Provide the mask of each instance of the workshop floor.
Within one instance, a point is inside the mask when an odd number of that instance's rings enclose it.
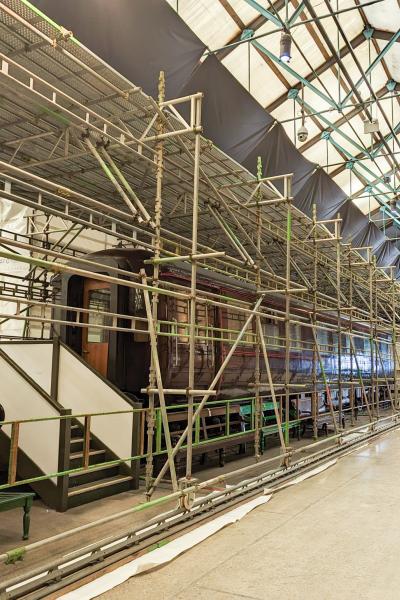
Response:
[[[400,432],[396,431],[342,459],[334,466],[317,476],[276,494],[268,504],[256,509],[236,524],[226,528],[159,570],[135,577],[100,598],[111,600],[134,598],[166,600],[280,600],[284,597],[293,600],[397,600],[400,596],[400,570],[397,563],[400,550],[400,468]]]
[[[48,509],[39,500],[35,501],[31,513],[31,528],[29,544],[122,511],[144,502],[143,489],[137,491],[127,492],[72,509],[63,514]],[[9,580],[21,573],[29,571],[50,560],[66,556],[73,551],[83,548],[93,542],[138,526],[155,515],[176,506],[173,502],[159,507],[155,507],[82,532],[28,553],[23,560],[13,565],[0,564],[0,577]],[[17,509],[0,514],[0,554],[25,544],[21,541],[22,529],[22,510]],[[207,465],[199,472],[194,475],[203,481],[230,471],[249,465],[254,465],[254,458],[249,447],[249,456],[231,456],[223,468],[218,466],[217,454],[210,458]],[[271,439],[262,459],[264,460],[277,455],[276,440]],[[262,472],[279,464],[278,461],[267,466],[257,466],[249,472],[249,476],[258,472]],[[155,492],[155,497],[167,495],[171,488],[166,482]],[[291,438],[291,447],[303,446],[311,442],[311,438],[304,438],[299,441]],[[368,421],[366,417],[360,417],[357,423],[358,427]],[[167,587],[161,594],[161,599],[170,597]],[[229,483],[234,483],[243,479],[244,475],[232,478]],[[267,514],[271,511],[275,514],[275,508],[267,507]],[[276,526],[277,522],[273,519],[270,524]],[[248,518],[250,523],[254,518],[252,514]],[[276,506],[277,498],[270,504]],[[254,531],[260,533],[255,523]],[[262,528],[269,530],[266,524]],[[229,548],[231,553],[235,548]],[[279,571],[284,567],[279,566]]]

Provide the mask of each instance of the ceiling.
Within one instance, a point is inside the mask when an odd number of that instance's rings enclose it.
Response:
[[[290,138],[307,159],[322,166],[334,180],[364,213],[370,216],[388,237],[400,237],[400,214],[392,203],[399,193],[400,131],[400,0],[363,1],[353,0],[276,0],[167,0],[207,47],[266,110],[283,125]],[[288,23],[292,41],[292,59],[287,65],[278,59],[281,31]],[[378,119],[379,131],[372,134],[364,134],[364,121]],[[297,136],[303,113],[308,133],[307,141],[300,143]]]

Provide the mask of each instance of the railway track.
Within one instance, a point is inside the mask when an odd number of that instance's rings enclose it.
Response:
[[[393,415],[389,423],[376,422],[364,432],[354,433],[350,432],[340,438],[341,442],[312,454],[303,456],[286,468],[282,466],[247,479],[220,491],[216,491],[194,499],[190,511],[180,508],[161,514],[136,528],[102,540],[74,553],[46,563],[29,572],[0,583],[0,600],[22,599],[31,600],[38,600],[84,580],[128,558],[133,559],[155,544],[164,540],[167,533],[169,539],[177,536],[183,531],[261,493],[266,486],[270,492],[277,491],[281,485],[311,471],[316,467],[347,454],[383,435],[400,427],[399,415]],[[307,452],[306,446],[301,452]]]

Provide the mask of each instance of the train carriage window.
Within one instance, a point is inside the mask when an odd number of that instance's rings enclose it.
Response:
[[[265,342],[269,347],[279,347],[281,341],[279,335],[279,321],[270,318],[262,319],[262,326]]]
[[[189,326],[190,302],[185,300],[177,299],[175,302],[175,308],[174,319],[177,324],[176,328],[179,343],[189,343]],[[196,343],[208,343],[207,339],[210,335],[209,324],[209,308],[205,305],[196,305],[196,326],[197,324],[196,334],[197,338]]]
[[[139,289],[135,289],[134,291],[133,289],[133,312],[136,316],[137,315],[141,313],[144,312],[145,308],[143,291]]]
[[[88,343],[107,343],[109,339],[109,331],[106,329],[101,329],[97,326],[111,326],[111,317],[102,315],[103,312],[110,312],[110,300],[111,296],[110,289],[105,288],[103,289],[95,289],[89,290],[88,299],[88,308],[92,311],[99,311],[99,314],[92,312],[88,314],[88,324],[87,339]]]
[[[188,327],[183,325],[188,324],[189,306],[189,301],[186,300],[176,299],[175,304],[175,318],[178,325],[177,329],[178,335],[178,341],[181,343],[189,343],[188,331]],[[184,324],[180,327],[179,324]]]
[[[196,314],[197,334],[198,338],[197,343],[207,344],[210,341],[206,338],[212,337],[212,330],[209,329],[210,322],[209,321],[209,308],[206,304],[196,305]]]
[[[242,328],[246,321],[247,315],[244,313],[235,312],[234,309],[228,308],[226,314],[226,326],[229,331],[223,334],[225,338],[226,336],[230,341],[234,342],[238,334]],[[249,344],[253,343],[255,339],[255,335],[253,331],[253,326],[254,325],[250,324],[242,338],[242,342]]]

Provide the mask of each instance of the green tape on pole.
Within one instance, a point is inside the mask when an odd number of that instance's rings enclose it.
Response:
[[[292,220],[291,212],[288,212],[287,219],[287,240],[290,241],[291,239]]]
[[[257,159],[257,179],[259,180],[261,179],[263,174],[262,167],[262,161],[261,156],[258,156]]]
[[[170,540],[166,539],[164,539],[151,546],[148,548],[148,552],[151,552],[168,544],[169,542],[170,544]]]
[[[61,32],[63,28],[51,19],[49,17],[30,2],[27,0],[22,0],[22,3],[25,5],[36,14],[46,21],[48,23],[54,27]]]
[[[23,560],[23,558],[26,552],[26,548],[24,547],[19,547],[21,548],[16,548],[7,552],[7,557],[5,561],[5,564],[13,564],[20,560]]]

